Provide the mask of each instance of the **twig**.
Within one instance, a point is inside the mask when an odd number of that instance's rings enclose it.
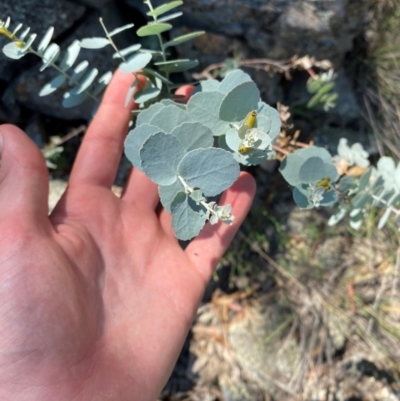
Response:
[[[285,155],[287,155],[291,153],[280,147],[275,145],[271,145],[273,149]]]
[[[269,59],[247,59],[243,60],[240,60],[238,64],[241,67],[247,67],[267,71],[271,67],[286,75],[289,80],[290,77],[289,72],[293,67],[293,61],[289,60],[277,61]],[[215,63],[208,66],[201,72],[192,74],[193,78],[197,80],[206,79],[214,79],[214,76],[210,73],[214,70],[222,68],[227,64],[224,62]]]
[[[392,302],[396,294],[398,283],[398,275],[400,267],[400,248],[398,248],[396,258],[396,262],[395,269],[393,275],[393,279],[390,296],[390,301]]]
[[[85,131],[87,127],[84,125],[82,125],[74,129],[69,133],[55,143],[50,144],[46,146],[41,150],[46,151],[47,151],[51,150],[60,145],[66,142],[76,136]]]

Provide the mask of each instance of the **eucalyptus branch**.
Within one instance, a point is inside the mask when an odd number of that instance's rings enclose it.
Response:
[[[100,16],[99,21],[100,23],[110,44],[116,52],[124,62],[127,62],[126,58],[121,54],[119,50],[115,44],[106,27],[104,23],[102,18]]]

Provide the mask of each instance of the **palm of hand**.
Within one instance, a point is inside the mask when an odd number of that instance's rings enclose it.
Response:
[[[254,190],[254,182],[244,174],[224,196],[223,203],[232,203],[236,220],[233,226],[208,226],[183,252],[173,235],[169,216],[165,211],[155,212],[158,201],[157,187],[139,171],[133,170],[121,200],[110,191],[121,152],[129,111],[123,108],[124,89],[132,78],[118,74],[108,89],[105,99],[84,140],[72,172],[68,189],[52,214],[47,218],[47,172],[39,151],[17,128],[9,126],[1,127],[5,145],[0,172],[0,201],[2,232],[6,233],[0,241],[0,370],[5,372],[0,380],[0,397],[6,394],[19,394],[21,399],[54,399],[107,400],[154,400],[165,383],[178,355],[212,270],[233,236],[247,212]],[[3,192],[6,186],[12,189],[12,196]]]

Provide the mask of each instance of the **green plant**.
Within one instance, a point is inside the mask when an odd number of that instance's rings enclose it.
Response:
[[[187,240],[196,236],[208,220],[215,225],[219,220],[230,225],[234,219],[230,205],[219,206],[214,199],[233,184],[239,175],[239,163],[246,166],[257,165],[268,159],[274,159],[279,151],[286,156],[280,168],[283,177],[293,188],[293,196],[297,205],[306,209],[321,206],[329,206],[339,202],[339,210],[332,218],[332,225],[349,213],[352,227],[360,226],[368,205],[387,208],[378,226],[382,227],[391,213],[400,214],[394,207],[399,201],[400,168],[395,168],[394,162],[383,158],[379,161],[377,170],[371,169],[360,178],[355,178],[348,174],[348,167],[353,165],[363,168],[369,166],[368,155],[360,144],[356,144],[349,148],[343,140],[339,145],[338,154],[334,159],[325,149],[305,144],[291,153],[275,144],[281,128],[279,113],[260,99],[260,91],[249,75],[238,69],[227,73],[222,81],[212,79],[200,82],[187,104],[177,103],[172,91],[177,87],[170,79],[171,74],[188,70],[199,63],[194,59],[169,60],[168,49],[203,34],[203,30],[187,34],[165,42],[161,34],[173,28],[169,22],[182,13],[163,15],[181,5],[183,1],[173,1],[153,8],[150,0],[145,0],[152,21],[137,30],[137,36],[157,36],[159,43],[159,50],[146,50],[135,44],[119,51],[112,38],[123,31],[131,28],[132,24],[109,31],[101,21],[106,37],[85,38],[70,45],[60,62],[60,47],[51,42],[53,28],[49,29],[34,51],[32,45],[37,36],[26,29],[19,37],[20,23],[13,31],[9,31],[10,21],[0,22],[0,32],[11,41],[2,49],[6,56],[18,59],[31,52],[43,60],[42,70],[50,66],[60,73],[39,92],[41,96],[48,95],[65,84],[71,87],[64,94],[63,107],[73,107],[90,98],[96,101],[112,77],[112,72],[105,73],[96,81],[98,71],[95,67],[88,70],[88,61],[82,61],[70,72],[81,48],[97,49],[111,45],[115,51],[114,57],[123,60],[118,69],[136,76],[133,86],[127,90],[127,104],[132,97],[139,106],[134,128],[130,131],[125,143],[125,154],[134,167],[142,171],[158,185],[161,203],[172,216],[172,225],[178,239]],[[329,92],[332,88],[333,74],[311,79],[309,87],[314,90],[314,102],[331,105],[334,100]]]

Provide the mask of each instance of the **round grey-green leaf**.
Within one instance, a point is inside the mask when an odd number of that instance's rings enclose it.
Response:
[[[136,122],[136,126],[138,126],[146,123],[149,124],[154,115],[164,107],[165,107],[163,104],[158,102],[153,104],[148,108],[142,111],[138,116]]]
[[[239,173],[239,166],[233,157],[231,153],[221,149],[211,148],[205,149],[197,149],[187,153],[179,164],[178,171],[179,175],[184,179],[186,183],[192,187],[201,189],[205,196],[214,196],[219,194],[231,186],[237,180]]]
[[[299,178],[301,182],[308,183],[312,183],[316,181],[324,178],[324,162],[318,157],[311,157],[302,164],[299,171]]]
[[[198,235],[202,228],[204,227],[206,220],[205,216],[193,210],[189,204],[189,200],[188,195],[184,192],[179,192],[175,197],[171,204],[171,209],[172,219],[171,224],[175,232],[176,237],[181,240],[189,240]]]
[[[165,3],[148,12],[147,13],[148,16],[156,17],[165,13],[183,4],[183,1],[181,0],[177,0],[166,3]]]
[[[65,72],[66,71],[74,64],[79,54],[81,49],[79,40],[76,40],[70,44],[68,47],[66,51],[66,53],[59,66],[61,70]]]
[[[167,186],[161,185],[158,187],[159,197],[160,195],[160,200],[164,208],[170,213],[171,213],[171,204],[175,197],[178,192],[183,191],[184,191],[184,187],[180,180],[176,180],[173,184]]]
[[[128,159],[134,167],[142,171],[141,164],[140,154],[140,150],[146,140],[152,135],[156,133],[160,132],[160,127],[152,126],[148,124],[143,124],[138,126],[134,129],[129,132],[126,138],[125,143],[125,154]]]
[[[199,122],[210,128],[212,131],[214,136],[224,135],[230,128],[229,123],[219,120],[218,111],[224,95],[216,91],[212,92],[201,92],[196,94],[191,97],[187,105],[187,112],[189,115],[191,120]]]
[[[150,136],[144,143],[140,150],[141,168],[151,180],[159,185],[170,185],[176,181],[177,177],[178,166],[186,153],[184,148],[174,136],[162,133],[159,132]]]
[[[185,122],[180,125],[176,127],[172,130],[171,135],[174,135],[185,148],[188,152],[189,151],[200,148],[208,148],[213,146],[213,136],[212,132],[209,128],[202,124],[198,122]]]
[[[23,50],[14,43],[16,42],[12,42],[7,44],[2,49],[4,54],[8,57],[12,59],[19,59],[23,57],[28,52],[25,50]]]
[[[40,55],[45,51],[49,44],[53,35],[54,31],[54,27],[50,27],[45,34],[39,44],[37,50]]]
[[[248,82],[252,81],[250,76],[242,71],[241,69],[237,69],[227,74],[224,78],[220,83],[217,89],[220,93],[226,94],[232,90],[234,88],[240,84],[244,82]]]
[[[125,62],[121,63],[119,67],[122,72],[128,73],[135,72],[145,67],[151,61],[152,57],[153,56],[149,53],[147,52],[139,53],[140,52],[136,53],[132,56]]]
[[[138,29],[136,33],[140,37],[152,35],[156,35],[171,29],[173,25],[166,23],[148,23],[148,24]]]
[[[179,107],[174,105],[170,105],[162,108],[154,115],[150,121],[150,124],[156,126],[160,127],[163,131],[167,133],[171,133],[174,128],[180,125],[185,122],[189,121],[189,117],[186,112]]]
[[[219,111],[219,118],[224,121],[233,122],[237,122],[243,120],[249,112],[256,110],[260,97],[260,93],[255,82],[243,82],[227,93],[222,101]]]

